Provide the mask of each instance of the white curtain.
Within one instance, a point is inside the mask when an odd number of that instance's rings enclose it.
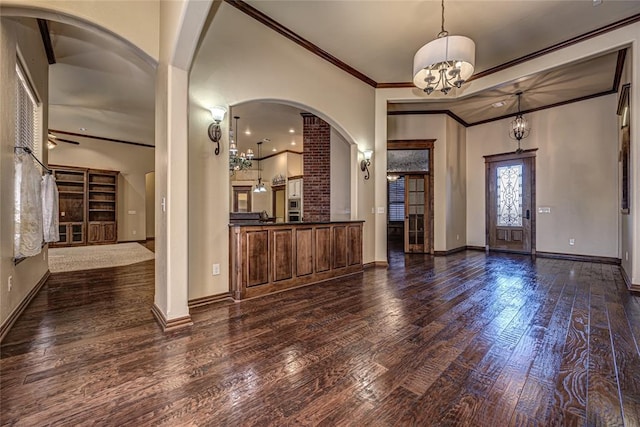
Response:
[[[46,243],[59,241],[59,218],[58,214],[59,210],[58,199],[58,191],[54,176],[51,174],[45,174],[42,178],[42,196],[43,218],[43,230],[44,240]]]
[[[43,239],[41,184],[42,180],[40,171],[28,153],[16,153],[15,158],[15,204],[14,257],[18,258],[38,255],[41,251]]]

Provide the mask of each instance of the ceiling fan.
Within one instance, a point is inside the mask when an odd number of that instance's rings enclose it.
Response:
[[[58,142],[63,142],[75,145],[80,145],[80,143],[76,141],[61,138],[57,136],[50,132],[48,132],[48,136],[47,147],[49,149],[54,149],[57,145]]]

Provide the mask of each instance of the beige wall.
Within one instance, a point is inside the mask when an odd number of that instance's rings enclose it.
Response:
[[[16,103],[15,94],[17,81],[15,69],[16,65],[16,48],[21,52],[32,83],[43,106],[42,129],[47,129],[48,99],[48,65],[35,19],[14,21],[6,18],[0,18],[0,98],[3,102],[0,111],[0,262],[0,324],[3,324],[44,276],[48,270],[46,246],[41,254],[27,259],[16,265],[13,262],[14,212],[14,179],[15,107]],[[7,291],[9,275],[14,280],[11,292]],[[43,132],[42,145],[46,140],[46,133]],[[46,161],[46,152],[43,161]]]
[[[144,240],[146,236],[147,225],[146,206],[146,191],[145,174],[154,170],[154,148],[129,145],[79,137],[74,138],[81,145],[73,145],[62,142],[53,150],[51,150],[49,160],[51,164],[89,168],[115,170],[120,172],[118,183],[118,241]]]
[[[197,55],[190,77],[189,140],[189,299],[227,292],[229,288],[228,245],[229,188],[228,159],[228,116],[223,124],[222,152],[218,157],[213,154],[206,130],[211,121],[207,108],[216,105],[230,106],[256,99],[280,101],[300,107],[317,115],[340,131],[347,140],[359,144],[372,144],[374,118],[373,113],[374,89],[291,42],[229,5],[222,2],[200,47],[207,55]],[[364,224],[364,248],[373,247],[373,228]],[[211,276],[211,263],[220,263],[221,275]],[[365,263],[370,260],[371,254],[365,250]],[[364,185],[361,177],[358,185]]]
[[[551,207],[551,214],[536,214],[536,245],[537,251],[611,257],[618,257],[618,158],[617,145],[611,140],[617,135],[616,106],[616,95],[610,95],[533,113],[527,115],[532,131],[528,138],[523,141],[523,149],[538,148],[536,159],[536,207]],[[509,119],[467,128],[467,245],[485,246],[485,172],[484,155],[514,151],[516,143],[508,138]],[[575,238],[575,247],[568,244],[569,238]]]
[[[466,129],[454,120],[447,116],[446,121],[447,136],[446,159],[446,250],[451,250],[466,245],[466,229],[467,213],[466,201],[467,197],[466,166],[467,159],[466,154]]]
[[[350,184],[351,180],[350,171],[353,166],[351,163],[351,152],[349,144],[339,133],[332,128],[330,137],[331,141],[330,158],[330,218],[332,221],[349,220],[351,217],[351,203]]]
[[[146,238],[154,238],[155,234],[155,172],[150,172],[145,175],[145,208]]]

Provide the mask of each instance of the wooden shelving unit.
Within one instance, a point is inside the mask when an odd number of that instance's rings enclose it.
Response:
[[[113,171],[51,165],[55,175],[59,193],[59,205],[60,241],[51,246],[64,246],[111,243],[117,243],[117,182],[119,172]]]
[[[62,167],[52,166],[53,171],[59,191],[59,225],[60,241],[51,246],[59,246],[86,245],[85,229],[86,201],[86,169],[69,167]]]
[[[118,172],[112,171],[106,171],[88,170],[88,243],[115,243],[117,239],[117,192],[116,194]]]

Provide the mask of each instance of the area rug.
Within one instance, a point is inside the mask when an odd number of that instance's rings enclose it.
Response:
[[[52,273],[102,268],[128,265],[140,262],[154,259],[154,253],[144,247],[138,243],[120,243],[122,244],[81,246],[75,247],[53,248],[49,249],[49,269]]]

